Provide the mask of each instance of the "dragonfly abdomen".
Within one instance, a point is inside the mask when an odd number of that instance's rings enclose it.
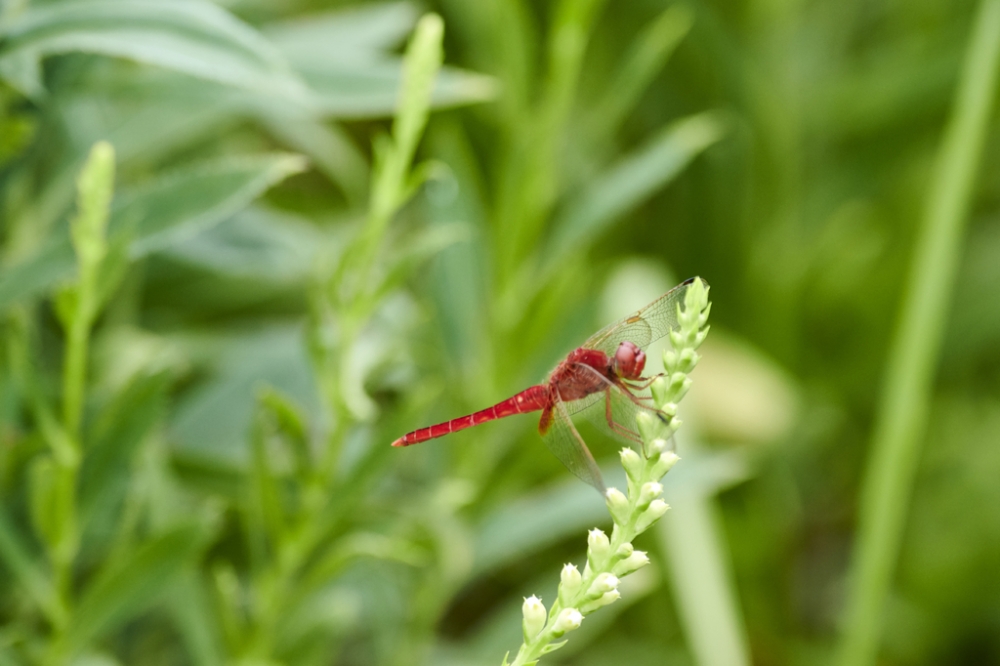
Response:
[[[529,388],[499,403],[483,410],[439,424],[419,429],[405,435],[392,443],[395,447],[407,446],[447,435],[480,424],[508,416],[541,410],[550,405],[549,387],[545,385],[538,385]]]

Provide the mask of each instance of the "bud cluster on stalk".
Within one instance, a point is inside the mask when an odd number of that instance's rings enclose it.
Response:
[[[696,350],[706,337],[709,311],[708,288],[697,278],[687,287],[683,310],[678,307],[677,318],[679,327],[670,331],[671,350],[664,353],[664,374],[650,386],[654,404],[661,412],[661,419],[643,412],[637,415],[637,425],[642,442],[641,453],[629,448],[622,449],[620,455],[627,479],[626,493],[610,487],[604,496],[614,525],[610,537],[602,530],[595,528],[588,533],[587,559],[582,572],[573,563],[563,566],[557,597],[547,613],[538,597],[525,598],[523,609],[524,642],[511,666],[525,666],[536,663],[538,658],[561,647],[566,641],[552,642],[580,626],[585,616],[620,598],[619,585],[621,579],[649,563],[647,553],[633,549],[632,540],[653,525],[670,508],[662,498],[663,489],[660,480],[680,458],[672,451],[671,439],[682,423],[676,416],[678,403],[691,387],[690,373],[700,358]]]

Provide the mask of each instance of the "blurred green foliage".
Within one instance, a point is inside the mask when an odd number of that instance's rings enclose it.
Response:
[[[974,0],[890,2],[495,0],[334,5],[316,0],[4,0],[0,7],[0,664],[461,664],[496,663],[519,642],[521,598],[534,592],[551,601],[561,564],[583,557],[585,529],[610,524],[603,501],[546,454],[529,418],[510,419],[401,451],[387,444],[408,430],[486,406],[538,380],[579,340],[691,274],[712,284],[714,328],[695,378],[680,456],[664,493],[676,509],[635,546],[651,552],[655,564],[622,583],[622,600],[592,615],[554,660],[577,664],[830,663],[836,653],[872,427],[917,231],[938,174],[934,169],[976,14]],[[979,177],[961,176],[971,189],[968,225],[940,354],[924,355],[935,373],[918,469],[877,649],[886,664],[982,664],[1000,662],[1000,381],[1000,186],[1000,137],[994,111],[981,138]],[[435,79],[438,24],[427,18],[404,67],[406,44],[425,8],[444,18],[444,64]],[[593,441],[594,455],[613,464],[614,445]],[[95,144],[114,148],[113,199],[106,150]]]

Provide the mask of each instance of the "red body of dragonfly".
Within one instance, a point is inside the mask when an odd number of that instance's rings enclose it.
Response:
[[[635,423],[636,414],[645,411],[663,419],[663,414],[653,407],[648,389],[655,377],[642,377],[646,359],[644,348],[677,326],[677,308],[692,280],[686,281],[635,313],[601,330],[568,355],[551,373],[546,383],[531,387],[489,408],[446,422],[410,432],[392,443],[396,447],[408,446],[511,415],[541,411],[539,431],[548,447],[575,475],[603,492],[604,487],[600,472],[590,452],[570,418],[571,415],[583,414],[612,436],[630,443],[641,442]]]

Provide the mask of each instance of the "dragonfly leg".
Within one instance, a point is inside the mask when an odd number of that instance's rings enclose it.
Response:
[[[610,429],[626,439],[636,443],[641,443],[641,439],[637,433],[614,421],[612,413],[611,388],[605,390],[606,419]]]
[[[641,377],[628,383],[629,386],[637,390],[643,390],[650,387],[653,382],[664,375],[661,373],[647,378]]]
[[[663,411],[654,407],[644,403],[652,400],[651,396],[636,396],[631,391],[631,386],[623,381],[619,381],[619,386],[624,394],[635,404],[647,411],[655,414],[665,425],[669,424],[669,416]],[[637,442],[642,446],[643,454],[646,455],[645,445],[637,435],[631,431],[622,435],[630,438]],[[613,424],[612,429],[619,433],[621,427],[619,424]],[[650,379],[647,385],[652,383],[659,375]]]

